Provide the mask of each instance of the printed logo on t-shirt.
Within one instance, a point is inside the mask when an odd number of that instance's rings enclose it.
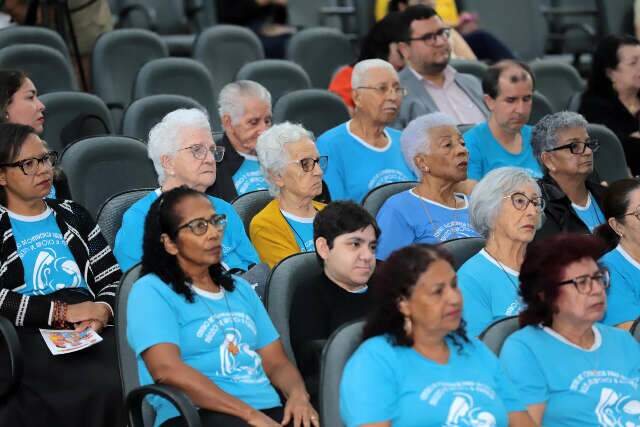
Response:
[[[394,169],[383,169],[377,173],[369,180],[368,185],[368,189],[372,189],[384,184],[402,181],[408,181],[411,179],[402,172],[398,170]]]
[[[218,334],[222,334],[222,341],[217,350],[220,362],[216,375],[230,378],[234,382],[249,384],[256,384],[268,381],[262,370],[261,358],[259,354],[251,349],[243,334],[257,334],[256,323],[246,313],[236,312],[230,313],[226,312],[210,316],[198,329],[196,336],[208,343],[213,342]]]
[[[439,226],[435,231],[433,236],[440,241],[446,241],[458,238],[471,237],[475,237],[479,235],[477,233],[468,223],[460,221],[451,221]]]
[[[512,316],[517,315],[524,309],[524,305],[519,297],[518,299],[514,301],[506,308],[505,313],[506,316]]]
[[[255,171],[250,171],[243,174],[236,179],[234,179],[234,185],[238,194],[241,195],[246,193],[250,191],[254,191],[268,188],[266,181],[260,170]]]
[[[491,400],[495,400],[496,394],[494,390],[485,384],[471,381],[464,381],[460,382],[437,382],[424,389],[420,395],[420,399],[427,402],[430,406],[437,407],[442,404],[448,405],[447,417],[444,427],[465,427],[469,426],[478,427],[495,427],[497,423],[495,415],[492,413],[483,409],[476,400],[484,398]]]
[[[617,372],[608,370],[582,371],[571,383],[570,390],[585,394],[590,394],[597,393],[597,389],[600,389],[597,406],[594,410],[600,426],[605,427],[640,427],[640,401],[619,391],[620,387],[627,387],[630,392],[635,392],[633,397],[637,397],[638,383],[638,378],[631,379]],[[614,384],[618,391],[613,389]],[[596,390],[591,391],[592,387]]]

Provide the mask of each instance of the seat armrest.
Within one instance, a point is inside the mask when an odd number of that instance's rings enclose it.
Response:
[[[11,367],[11,371],[9,381],[4,388],[0,388],[0,398],[8,394],[21,380],[23,372],[23,358],[21,345],[15,327],[9,320],[4,317],[0,316],[0,334],[3,336],[6,343],[9,354],[9,358]]]
[[[126,396],[125,406],[126,414],[131,427],[144,427],[144,424],[142,411],[144,399],[149,395],[157,395],[170,401],[178,411],[185,421],[187,427],[201,427],[200,417],[195,406],[184,392],[177,388],[172,386],[161,384],[150,384],[133,390]]]

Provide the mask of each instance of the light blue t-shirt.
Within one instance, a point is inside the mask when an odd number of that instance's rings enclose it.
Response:
[[[145,218],[152,204],[160,195],[161,190],[157,189],[133,204],[124,214],[122,224],[116,235],[114,247],[114,254],[123,272],[142,260],[142,249]],[[222,263],[229,268],[238,268],[246,270],[250,264],[256,264],[260,262],[256,251],[246,234],[243,224],[236,212],[230,204],[218,198],[207,195],[213,206],[216,213],[226,215],[227,222],[222,241]]]
[[[454,239],[468,237],[476,237],[480,235],[473,229],[469,220],[468,209],[468,201],[465,195],[460,193],[455,193],[459,208],[448,207],[419,196],[412,189],[392,196],[382,205],[376,219],[381,231],[377,249],[377,259],[385,260],[393,251],[414,243],[422,243],[435,244]]]
[[[238,195],[244,194],[248,192],[267,189],[268,185],[260,169],[260,166],[256,156],[252,156],[238,152],[244,159],[239,169],[235,173],[232,178]]]
[[[46,198],[55,199],[56,197],[56,191],[55,186],[52,185],[49,193],[46,197]]]
[[[207,292],[191,287],[194,291],[194,302],[190,303],[155,275],[149,274],[138,280],[134,285],[128,300],[127,339],[137,358],[140,382],[143,385],[154,383],[141,356],[146,349],[161,343],[174,344],[179,347],[182,361],[207,377],[225,392],[243,401],[256,409],[266,409],[281,406],[279,397],[264,372],[261,358],[257,351],[278,339],[278,335],[263,305],[250,285],[241,278],[234,276],[236,289],[232,292],[222,291],[215,293]],[[166,400],[156,397],[148,398],[156,410],[155,427],[170,418],[178,416],[177,410]]]
[[[640,346],[628,332],[604,325],[594,324],[595,343],[591,349],[583,349],[571,343],[550,328],[527,326],[508,337],[501,351],[500,360],[519,393],[519,397],[525,405],[546,404],[542,426],[585,427],[628,427],[640,425]]]
[[[629,321],[633,321],[640,316],[640,263],[634,260],[629,253],[624,250],[621,246],[617,247],[603,256],[600,261],[603,265],[609,269],[611,282],[607,298],[607,310],[603,319],[603,323],[610,325],[615,325]]]
[[[508,426],[508,412],[525,410],[524,406],[517,397],[513,386],[501,367],[495,355],[479,340],[471,338],[471,343],[464,343],[462,351],[447,338],[450,353],[449,361],[442,365],[428,359],[410,347],[392,345],[386,337],[378,336],[367,340],[359,347],[346,364],[340,387],[340,413],[347,427],[355,427],[369,423],[389,421],[395,427],[487,426],[485,427]]]
[[[467,331],[470,336],[479,336],[491,323],[504,317],[516,315],[524,308],[523,303],[518,294],[519,274],[507,266],[495,260],[483,249],[464,263],[457,272],[458,284],[463,296],[463,317],[467,323]]]
[[[74,258],[56,221],[54,211],[48,207],[43,213],[35,216],[24,216],[8,211],[14,237],[17,245],[17,251],[24,268],[24,274],[25,286],[13,290],[25,295],[43,295],[50,294],[64,288],[83,288],[88,290],[88,286],[80,269]]]
[[[541,178],[543,174],[539,164],[535,158],[532,150],[531,143],[532,127],[528,125],[523,126],[521,130],[522,148],[521,152],[517,154],[513,154],[509,152],[496,140],[491,131],[487,122],[483,122],[470,129],[463,135],[469,155],[468,174],[468,179],[479,181],[489,172],[494,169],[507,166],[519,167],[529,171],[535,179]]]
[[[372,146],[353,134],[349,129],[350,121],[325,132],[317,140],[317,146],[321,155],[329,156],[328,165],[324,175],[324,180],[328,186],[332,201],[349,199],[359,203],[370,190],[384,184],[401,181],[417,180],[414,174],[404,161],[400,146],[400,131],[390,128],[385,128],[385,135],[390,143],[384,148],[377,148]]]
[[[294,235],[301,252],[310,252],[315,251],[315,247],[313,235],[313,224],[314,218],[304,218],[296,216],[282,210],[281,212],[286,221],[292,229]]]
[[[590,232],[592,232],[598,226],[606,222],[605,217],[601,210],[596,201],[589,191],[587,202],[585,206],[580,206],[576,204],[571,203],[572,208],[581,221],[586,225]]]

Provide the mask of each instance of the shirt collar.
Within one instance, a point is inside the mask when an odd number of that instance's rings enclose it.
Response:
[[[450,65],[447,65],[443,72],[445,78],[445,82],[442,88],[447,88],[453,83],[458,72],[455,68]],[[409,65],[406,65],[409,69],[418,80],[423,82],[431,87],[436,88],[440,88],[432,83],[428,80],[424,79],[424,77],[415,70]]]

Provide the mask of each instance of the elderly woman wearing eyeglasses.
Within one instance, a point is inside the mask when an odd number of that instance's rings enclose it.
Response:
[[[608,306],[603,323],[628,329],[640,315],[640,181],[636,179],[622,179],[611,184],[606,190],[603,200],[603,212],[607,221],[595,230],[594,234],[609,244],[609,252],[602,257],[600,262],[609,269],[611,277],[611,287],[608,293]]]
[[[313,235],[313,221],[317,212],[323,209],[325,205],[313,199],[322,192],[323,171],[327,167],[328,157],[319,155],[311,133],[299,125],[286,122],[274,126],[266,131],[258,138],[256,150],[261,169],[269,185],[269,191],[274,199],[252,219],[250,226],[250,235],[262,262],[272,267],[285,257],[300,252],[309,252],[315,250]]]
[[[399,111],[401,103],[406,91],[400,84],[397,73],[391,64],[381,59],[369,59],[358,62],[354,67],[352,78],[352,96],[355,107],[352,119],[318,136],[318,151],[331,159],[326,170],[325,178],[332,200],[349,199],[360,203],[370,190],[387,183],[416,180],[415,175],[404,160],[400,146],[400,131],[387,127],[394,121]]]
[[[564,111],[545,116],[535,126],[532,137],[532,145],[533,151],[544,172],[544,176],[539,182],[546,203],[544,223],[536,238],[541,238],[563,232],[591,233],[598,226],[606,221],[601,209],[604,187],[588,179],[593,172],[593,154],[599,147],[598,142],[588,136],[586,120],[578,113]]]
[[[493,322],[501,318],[518,314],[523,307],[518,294],[519,271],[528,245],[533,239],[540,224],[544,203],[537,183],[525,169],[511,167],[502,167],[489,172],[475,187],[471,195],[470,208],[470,218],[474,229],[486,238],[486,245],[480,252],[465,262],[458,271],[458,282],[464,298],[463,314],[470,336],[478,336]]]
[[[640,346],[629,333],[600,323],[607,305],[608,272],[596,263],[603,249],[601,242],[592,236],[574,233],[562,233],[551,238],[535,242],[529,247],[520,271],[520,292],[527,307],[520,313],[519,320],[522,328],[508,337],[500,353],[500,359],[533,420],[539,425],[573,427],[638,426],[640,410]]]
[[[205,113],[197,109],[179,109],[168,114],[149,131],[148,152],[156,170],[160,187],[138,201],[125,212],[121,227],[116,236],[114,247],[114,253],[123,271],[126,271],[141,260],[144,220],[151,205],[161,193],[182,185],[203,192],[214,183],[216,176],[216,162],[223,160],[224,148],[215,146],[208,118]],[[226,215],[228,224],[223,240],[222,265],[229,269],[247,270],[259,261],[257,254],[246,234],[242,222],[230,204],[218,198],[210,196],[208,197],[217,213]]]

